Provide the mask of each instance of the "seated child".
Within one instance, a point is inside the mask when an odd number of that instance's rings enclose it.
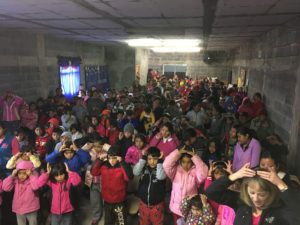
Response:
[[[184,218],[178,220],[177,224],[200,225],[213,225],[215,222],[216,217],[210,205],[207,201],[207,197],[202,194],[198,195],[197,193],[197,195],[186,197],[183,199],[180,205],[180,210]],[[182,223],[182,219],[184,220],[184,223]]]
[[[37,212],[40,207],[38,191],[39,188],[38,183],[38,177],[32,174],[34,168],[32,162],[28,161],[20,161],[17,165],[10,176],[6,178],[3,182],[3,187],[2,187],[4,191],[9,192],[15,189],[14,194],[12,205],[12,211],[16,213],[18,225],[26,225],[26,221],[28,221],[29,225],[37,225]]]
[[[101,175],[101,190],[103,201],[104,199],[105,224],[113,224],[117,223],[119,225],[123,224],[124,225],[128,224],[127,221],[127,211],[125,202],[127,195],[127,189],[128,183],[133,177],[132,170],[130,166],[123,161],[120,152],[120,146],[113,146],[108,149],[107,155],[102,155],[97,161],[94,167],[92,168],[91,173],[93,176],[97,176]]]
[[[140,198],[139,215],[139,220],[141,225],[148,224],[148,220],[152,224],[164,224],[164,201],[166,186],[166,173],[165,173],[162,165],[163,161],[163,153],[159,151],[158,147],[150,147],[147,151],[143,151],[143,156],[135,166],[133,172],[135,176],[141,176],[139,185],[138,196]]]

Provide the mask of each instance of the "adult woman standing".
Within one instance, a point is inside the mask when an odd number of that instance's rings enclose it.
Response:
[[[276,172],[270,172],[259,168],[254,170],[250,169],[250,163],[246,163],[241,169],[231,175],[222,177],[211,184],[206,191],[208,198],[220,204],[227,205],[231,207],[235,210],[236,214],[234,225],[241,225],[239,224],[248,225],[279,225],[300,224],[300,220],[297,214],[299,210],[299,196],[291,189],[277,176]],[[243,178],[240,193],[232,191],[227,189],[232,183],[241,178]]]
[[[261,147],[259,142],[253,137],[252,132],[249,128],[243,127],[242,127],[237,131],[238,141],[236,145],[235,151],[233,159],[233,164],[232,171],[235,172],[242,168],[244,164],[250,162],[250,168],[252,168],[258,166],[261,151]]]

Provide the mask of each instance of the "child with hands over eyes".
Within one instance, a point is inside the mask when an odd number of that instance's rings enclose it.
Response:
[[[17,165],[10,176],[6,178],[3,182],[3,187],[2,187],[4,191],[9,192],[14,189],[14,195],[12,205],[12,211],[16,213],[18,225],[26,224],[26,221],[28,221],[29,225],[37,225],[37,212],[40,208],[38,191],[39,187],[38,182],[38,177],[33,174],[34,167],[31,161],[20,161]]]

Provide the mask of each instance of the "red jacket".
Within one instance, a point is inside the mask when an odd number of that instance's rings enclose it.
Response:
[[[132,170],[130,166],[122,161],[122,162],[117,164],[115,167],[112,167],[108,161],[103,162],[98,160],[93,168],[92,167],[91,173],[93,176],[97,176],[101,175],[101,188],[102,196],[103,200],[109,203],[119,203],[125,201],[127,193],[127,188],[129,180],[133,178]]]
[[[46,150],[46,144],[51,138],[51,136],[47,134],[45,136],[41,137],[36,137],[36,149],[38,152],[40,156],[40,158],[45,158]]]
[[[109,139],[108,141],[109,145],[114,145],[117,140],[119,136],[120,131],[117,129],[113,131],[114,130],[108,129],[108,139]]]

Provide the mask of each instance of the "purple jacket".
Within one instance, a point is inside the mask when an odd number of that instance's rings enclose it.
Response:
[[[178,138],[173,133],[172,137],[167,140],[162,139],[158,139],[156,134],[153,138],[152,138],[149,145],[151,146],[149,147],[156,147],[161,151],[164,153],[164,158],[165,158],[178,147],[179,143]]]
[[[259,162],[261,150],[260,142],[253,138],[252,138],[246,150],[243,150],[243,149],[239,142],[237,142],[236,146],[233,160],[232,171],[235,172],[237,171],[244,166],[244,164],[248,163],[248,162],[252,163],[250,165],[251,168],[255,167],[259,165]]]

